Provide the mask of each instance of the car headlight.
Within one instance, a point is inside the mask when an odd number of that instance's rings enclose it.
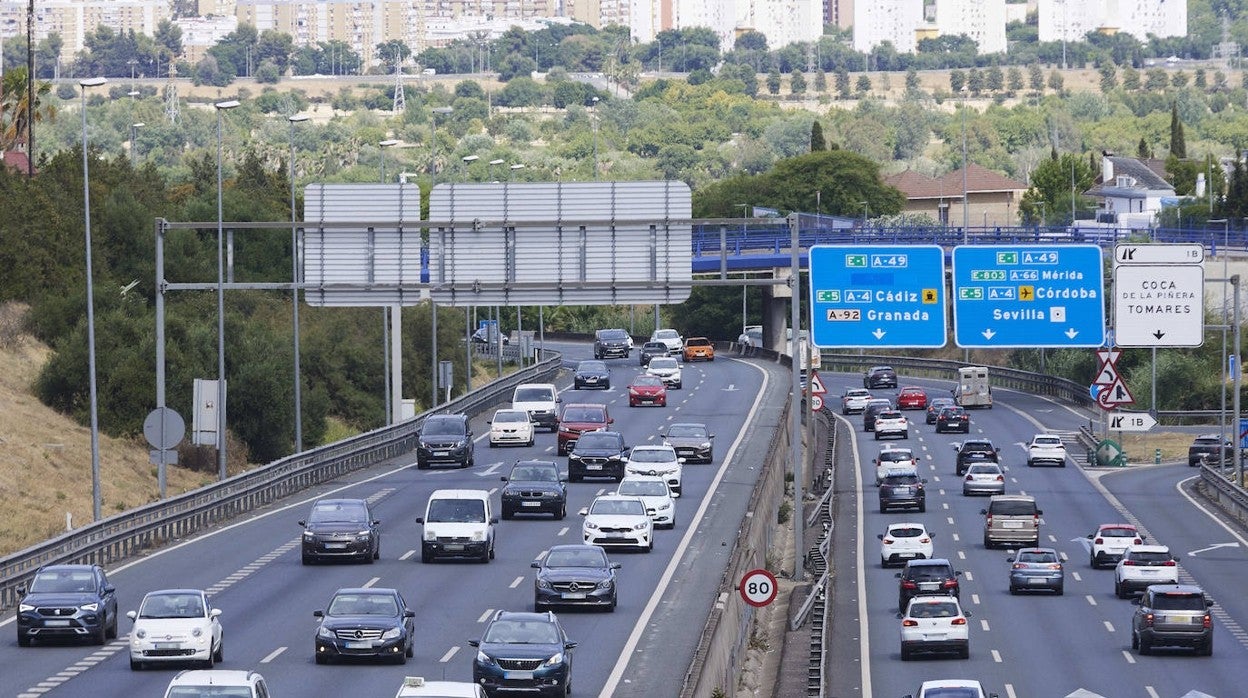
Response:
[[[318,630],[318,636],[324,638],[328,638],[332,639],[336,637],[334,631],[322,625]]]
[[[306,540],[313,540],[316,538],[316,534],[314,532],[305,530],[303,533],[303,538]]]
[[[404,629],[396,627],[385,631],[381,636],[381,640],[390,640],[400,638]]]
[[[358,540],[367,540],[371,538],[371,531],[367,530],[359,531],[356,535]]]
[[[655,508],[659,511],[665,511],[671,508],[671,504],[668,502],[664,502]]]
[[[569,462],[579,462],[583,459],[581,456],[573,452],[568,454]]]
[[[485,537],[484,532],[478,531],[472,534],[472,540],[475,542],[479,542],[484,541]]]
[[[613,587],[614,583],[612,579],[607,579],[600,582],[595,586],[600,589],[609,589]]]
[[[563,663],[564,659],[563,653],[559,652],[552,656],[545,662],[544,661],[544,666],[555,666]]]
[[[549,589],[552,587],[548,581],[541,579],[536,579],[536,587],[543,589]]]
[[[437,537],[436,532],[432,530],[426,529],[424,532],[424,540],[428,542],[436,541]]]
[[[485,664],[488,665],[494,663],[491,657],[482,651],[479,650],[476,657],[476,661],[481,664]]]
[[[33,605],[27,604],[21,603],[23,604],[19,604],[19,612],[28,612],[34,610],[35,606]]]
[[[585,521],[583,526],[587,529],[596,530],[600,527],[596,523],[589,521]]]
[[[707,449],[711,448],[712,444],[708,441],[709,442],[703,442],[699,447],[703,449]]]
[[[147,636],[147,631],[143,628],[139,628],[133,631],[133,635],[137,638],[142,639]]]
[[[99,602],[92,602],[90,603],[83,604],[78,607],[82,610],[90,612],[95,612],[99,610],[100,606]]]
[[[650,528],[650,521],[635,524],[633,528],[636,530],[644,530]]]
[[[192,636],[197,638],[203,636],[203,629],[199,627],[194,627],[191,631]]]

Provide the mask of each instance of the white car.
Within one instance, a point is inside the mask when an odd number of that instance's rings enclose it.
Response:
[[[920,687],[917,693],[907,695],[903,698],[998,698],[998,693],[986,693],[978,680],[944,679],[940,680],[925,681]]]
[[[973,463],[968,466],[966,473],[963,477],[962,492],[963,496],[980,495],[999,495],[1005,493],[1004,471],[998,463]]]
[[[900,629],[900,654],[903,661],[909,660],[917,653],[953,653],[963,659],[969,658],[969,626],[967,619],[971,613],[962,611],[958,598],[950,596],[917,596],[910,600],[904,613],[898,615],[902,621]]]
[[[924,524],[915,522],[900,522],[887,525],[886,532],[877,536],[881,541],[880,555],[881,567],[887,567],[893,564],[902,564],[909,559],[929,559],[933,557],[934,549],[932,541],[932,534],[927,531]]]
[[[171,681],[165,694],[165,698],[202,698],[206,696],[220,696],[224,698],[269,698],[271,693],[262,674],[248,670],[214,670],[185,670],[178,673]]]
[[[842,403],[842,414],[860,413],[866,406],[873,396],[869,390],[865,388],[847,388],[842,395],[841,399]]]
[[[1127,598],[1153,584],[1178,584],[1178,558],[1173,556],[1168,547],[1157,545],[1136,545],[1128,548],[1115,568],[1114,592],[1118,598]]]
[[[404,680],[395,698],[486,698],[486,693],[480,685],[469,682],[430,680],[417,676],[407,676]]]
[[[498,409],[490,421],[489,446],[512,445],[533,446],[535,442],[534,425],[527,410],[507,409]]]
[[[223,662],[223,634],[219,619],[222,610],[212,607],[204,591],[191,589],[168,589],[150,592],[144,596],[138,611],[131,611],[126,614],[134,623],[129,637],[130,665],[132,670],[140,670],[150,663],[175,662],[198,662],[210,669],[215,662]]]
[[[1148,536],[1140,533],[1134,525],[1126,523],[1101,524],[1095,532],[1086,536],[1091,542],[1089,548],[1089,565],[1095,569],[1108,564],[1115,564],[1120,560],[1127,549],[1133,546],[1143,545]]]
[[[879,440],[885,437],[899,437],[903,439],[908,439],[909,421],[901,412],[894,409],[878,412],[873,425],[874,439]]]
[[[595,498],[588,507],[581,509],[579,513],[585,518],[582,531],[584,544],[605,547],[634,547],[649,552],[653,549],[653,523],[644,503],[639,497],[616,495],[602,495]]]
[[[918,467],[918,460],[914,455],[912,449],[894,446],[885,444],[875,459],[875,484],[879,486],[889,469],[901,466]]]
[[[668,348],[669,355],[674,355],[681,354],[683,350],[684,338],[674,329],[657,329],[651,336],[649,341],[656,342],[663,342]]]
[[[655,476],[661,478],[670,488],[674,496],[679,496],[682,491],[682,479],[684,458],[678,457],[672,446],[662,445],[640,445],[633,447],[625,463],[625,474]]]
[[[637,497],[642,500],[656,527],[674,529],[676,524],[676,505],[673,494],[664,479],[656,476],[630,475],[620,482],[616,491],[617,495]]]
[[[675,358],[667,357],[657,357],[651,359],[646,369],[646,373],[660,378],[669,389],[682,389],[682,369]]]
[[[1060,467],[1065,467],[1067,456],[1067,452],[1060,436],[1049,434],[1035,434],[1027,447],[1027,467],[1048,464]]]

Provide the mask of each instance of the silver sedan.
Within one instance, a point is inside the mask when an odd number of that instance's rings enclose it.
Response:
[[[1000,465],[995,463],[978,463],[969,466],[963,479],[963,495],[989,495],[1004,494],[1005,490],[1004,473]]]

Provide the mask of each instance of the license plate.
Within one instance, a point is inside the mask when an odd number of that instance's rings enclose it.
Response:
[[[1024,522],[1018,521],[1006,521],[1002,523],[1002,527],[1008,529],[1020,529],[1024,527]]]
[[[464,550],[465,545],[459,544],[444,544],[444,550],[449,551],[460,551]]]
[[[328,543],[324,546],[328,549],[335,550],[346,549],[346,543]]]
[[[521,506],[528,507],[539,507],[542,503],[535,501],[524,501]]]
[[[447,451],[435,451],[434,454],[436,456],[449,456],[451,452]]]
[[[1158,570],[1147,569],[1143,569],[1139,571],[1145,576],[1153,576],[1157,574]]]
[[[580,592],[562,592],[562,598],[568,600],[582,600],[586,598],[586,593]]]
[[[935,582],[924,582],[919,584],[919,589],[924,591],[931,590],[935,590],[939,588],[939,583]]]
[[[621,540],[626,538],[624,534],[612,533],[605,536],[608,539],[617,540]]]
[[[592,471],[602,471],[603,466],[599,464],[591,464],[586,466],[586,469]]]
[[[1046,580],[1042,578],[1028,578],[1028,584],[1043,584]]]
[[[370,642],[346,642],[344,646],[348,649],[371,649],[372,645]]]
[[[45,620],[45,626],[52,627],[66,627],[70,625],[70,620]]]
[[[535,674],[531,671],[504,671],[504,679],[509,680],[532,680]]]
[[[924,633],[924,640],[931,641],[943,641],[946,637],[946,633]]]
[[[153,645],[155,649],[162,650],[175,650],[181,647],[179,643],[162,643],[158,642]]]

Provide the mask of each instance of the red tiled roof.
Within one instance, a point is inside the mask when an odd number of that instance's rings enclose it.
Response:
[[[25,153],[20,151],[3,151],[3,164],[8,167],[21,173],[28,173],[29,161]]]
[[[959,168],[939,178],[934,178],[909,170],[883,178],[885,183],[898,189],[910,200],[940,198],[949,198],[960,199],[963,186],[963,169]],[[976,193],[1010,191],[1024,191],[1029,187],[1025,184],[1004,176],[972,162],[966,169],[966,188],[969,193]]]

